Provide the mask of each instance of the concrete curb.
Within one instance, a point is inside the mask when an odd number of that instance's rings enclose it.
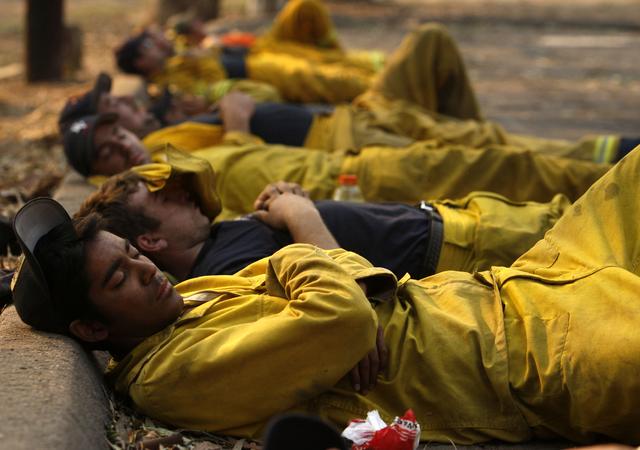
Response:
[[[22,323],[13,307],[8,307],[0,316],[0,427],[0,440],[2,448],[20,449],[109,449],[104,428],[109,419],[109,404],[96,359],[68,337],[36,331]]]
[[[96,190],[96,187],[92,185],[78,173],[70,169],[65,176],[61,184],[55,193],[53,198],[63,205],[63,206],[71,216],[77,211],[86,197]]]

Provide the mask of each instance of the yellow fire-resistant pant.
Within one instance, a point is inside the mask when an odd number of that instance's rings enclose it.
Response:
[[[482,149],[471,149],[460,146],[439,146],[431,142],[418,142],[406,148],[368,147],[356,155],[347,155],[344,159],[341,168],[342,173],[357,174],[359,185],[367,201],[400,201],[411,203],[426,199],[461,198],[473,191],[486,191],[498,193],[516,201],[534,201],[545,202],[551,200],[555,194],[562,193],[572,201],[576,199],[609,169],[607,165],[547,156],[511,147],[493,146]]]
[[[461,54],[454,40],[443,26],[431,23],[422,25],[407,35],[387,62],[384,69],[374,81],[368,93],[371,97],[380,95],[386,98],[409,101],[428,111],[462,119],[481,119],[481,114]]]
[[[247,57],[246,62],[248,75],[250,79],[274,85],[286,101],[308,103],[332,103],[349,102],[362,93],[369,87],[376,72],[381,65],[375,55],[345,53],[341,50],[316,48],[290,42],[269,40],[266,36],[260,40]]]
[[[471,276],[449,271],[418,281],[409,281],[400,288],[398,298],[412,298],[399,308],[384,304],[377,308],[381,322],[385,324],[385,340],[390,347],[402,349],[391,364],[396,368],[384,380],[408,379],[415,369],[416,360],[403,356],[410,348],[421,355],[419,372],[430,375],[421,390],[416,387],[410,396],[399,397],[386,407],[396,411],[420,398],[420,408],[428,412],[423,418],[423,437],[427,439],[477,442],[490,437],[512,441],[558,436],[581,442],[603,437],[636,445],[640,442],[640,326],[640,229],[636,215],[639,209],[638,176],[640,170],[639,147],[599,180],[567,211],[535,246],[519,258],[510,268],[498,267]],[[406,329],[407,317],[420,317],[426,325]],[[332,417],[338,420],[343,417],[332,412]]]
[[[492,285],[504,304],[506,341],[508,350],[510,386],[528,423],[540,433],[556,433],[578,440],[593,438],[597,433],[637,445],[640,441],[640,304],[637,297],[640,290],[640,229],[637,216],[640,206],[638,175],[640,171],[640,146],[616,165],[578,200],[540,241],[509,268],[495,269],[482,275],[482,280]]]
[[[486,270],[493,266],[509,266],[544,235],[562,215],[571,204],[564,195],[558,194],[550,202],[544,203],[512,201],[500,195],[487,192],[474,192],[462,199],[437,201],[431,203],[439,212],[443,221],[443,241],[436,272],[451,270],[472,272]]]
[[[436,139],[445,144],[460,144],[478,147],[494,143],[504,143],[503,132],[499,126],[481,120],[481,114],[460,51],[444,26],[428,22],[408,34],[387,62],[384,69],[377,75],[370,88],[348,105],[338,106],[332,115],[316,117],[305,141],[305,147],[325,149],[331,151],[356,151],[369,145],[406,146],[417,140]]]
[[[389,99],[367,93],[355,101],[356,107],[341,107],[342,118],[326,116],[316,119],[307,139],[306,146],[336,151],[358,149],[368,145],[379,145],[402,146],[412,141],[434,139],[443,144],[464,145],[475,148],[481,148],[491,145],[507,145],[548,155],[604,163],[615,162],[620,140],[618,135],[598,135],[586,136],[576,141],[557,139],[548,139],[531,136],[508,133],[498,124],[490,121],[464,120],[435,115],[408,101]]]
[[[296,102],[321,102],[336,103],[350,101],[368,88],[374,75],[383,65],[384,57],[380,52],[344,51],[338,41],[336,33],[327,10],[323,3],[317,0],[294,0],[289,2],[277,16],[271,29],[268,33],[257,40],[246,60],[249,77],[275,86],[286,100]]]
[[[316,117],[305,141],[305,147],[325,149],[331,151],[356,151],[369,145],[406,146],[416,140],[435,139],[444,144],[460,144],[477,147],[498,143],[503,144],[505,134],[498,125],[481,121],[481,113],[467,74],[463,59],[454,41],[445,28],[439,24],[429,23],[420,26],[406,36],[367,91],[354,100],[351,105],[338,106],[332,115]]]
[[[197,151],[193,155],[208,160],[217,175],[216,188],[225,208],[219,220],[252,212],[254,201],[267,184],[281,180],[298,183],[316,200],[331,198],[340,173],[355,174],[366,201],[393,201],[414,204],[420,201],[463,197],[474,191],[488,191],[498,193],[516,201],[549,201],[559,192],[574,201],[609,168],[605,165],[539,155],[531,152],[501,147],[474,150],[463,147],[440,147],[428,142],[421,142],[402,149],[379,147],[364,148],[359,154],[345,156],[298,148],[274,145],[219,146]]]
[[[550,155],[599,162],[612,162],[617,154],[619,137],[606,135],[586,137],[576,142],[557,139],[547,139],[507,133],[499,124],[483,120],[460,52],[445,27],[437,24],[424,24],[409,33],[387,63],[385,69],[378,74],[371,88],[354,100],[351,105],[339,106],[332,115],[316,117],[305,141],[305,147],[335,151],[355,151],[370,145],[405,146],[416,140],[434,139],[443,144],[463,145],[480,148],[490,145],[509,145]]]

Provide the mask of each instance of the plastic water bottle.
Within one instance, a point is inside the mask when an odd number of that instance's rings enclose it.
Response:
[[[334,192],[333,200],[340,201],[363,202],[364,198],[358,184],[357,176],[352,174],[341,174],[338,179],[338,186]]]

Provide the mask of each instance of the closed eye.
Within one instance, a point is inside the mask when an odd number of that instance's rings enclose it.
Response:
[[[136,260],[140,258],[141,254],[135,247],[131,246],[128,240],[126,240],[125,243],[126,250],[130,257],[131,258]],[[121,274],[122,272],[122,278],[117,283],[115,286],[116,289],[120,287],[124,284],[128,277],[127,272],[126,270],[122,269]],[[133,252],[132,255],[128,253]]]
[[[98,159],[104,160],[105,159],[109,158],[112,152],[112,148],[109,146],[107,146],[106,145],[101,147],[98,151]]]
[[[162,191],[157,191],[155,194],[157,200],[161,203],[166,203],[167,201],[167,196],[162,193]]]
[[[127,274],[124,270],[121,272],[122,274],[120,281],[118,281],[114,287],[116,289],[120,288],[125,282],[127,278]]]

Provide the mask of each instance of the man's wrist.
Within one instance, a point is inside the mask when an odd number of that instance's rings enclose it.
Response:
[[[246,117],[241,117],[235,116],[231,118],[224,118],[224,126],[226,131],[238,131],[248,133],[250,133],[250,116]]]
[[[306,208],[301,211],[293,209],[289,209],[285,215],[285,222],[288,228],[303,227],[307,227],[314,224],[319,224],[321,223],[324,227],[324,223],[320,215],[318,210],[314,207]]]

